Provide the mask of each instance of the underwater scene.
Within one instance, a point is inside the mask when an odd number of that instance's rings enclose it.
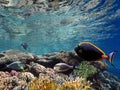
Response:
[[[120,90],[120,0],[0,0],[0,90]]]

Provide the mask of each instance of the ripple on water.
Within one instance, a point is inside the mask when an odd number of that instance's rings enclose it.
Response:
[[[89,41],[96,42],[96,43],[100,40],[104,40],[110,38],[114,38],[116,34],[111,33],[110,31],[115,30],[116,25],[113,24],[115,23],[110,23],[116,19],[116,18],[120,17],[120,10],[119,5],[120,1],[118,0],[75,0],[69,5],[67,4],[66,6],[62,7],[58,10],[54,11],[53,10],[46,13],[42,13],[38,11],[34,12],[25,11],[22,9],[14,9],[10,8],[8,9],[4,8],[0,7],[1,8],[2,8],[0,14],[4,15],[5,16],[0,19],[0,36],[4,42],[10,41],[9,48],[19,49],[22,50],[22,48],[17,44],[21,44],[21,42],[26,42],[30,45],[30,49],[28,51],[36,53],[45,53],[49,52],[63,50],[61,49],[69,50],[73,49],[76,44],[81,41]],[[1,45],[1,49],[2,47],[6,43],[2,43]],[[27,14],[28,12],[29,16],[25,16],[24,14],[28,15]]]

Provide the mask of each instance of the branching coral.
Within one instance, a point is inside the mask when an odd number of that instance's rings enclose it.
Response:
[[[88,81],[87,83],[86,79],[82,78],[83,77],[79,78],[76,78],[76,79],[72,81],[73,80],[66,81],[61,85],[56,84],[52,79],[48,78],[44,78],[40,77],[42,78],[37,78],[30,83],[29,90],[92,90],[91,83]]]
[[[37,78],[31,82],[30,85],[29,90],[56,90],[57,89],[57,85],[54,81],[49,78]]]
[[[97,68],[95,68],[92,64],[91,66],[90,62],[84,61],[80,63],[77,68],[79,69],[75,69],[73,72],[73,74],[79,76],[80,77],[87,78],[93,75],[97,72]]]
[[[80,77],[82,78],[77,78],[73,81],[67,81],[63,83],[63,85],[58,89],[61,90],[92,90],[91,85],[91,84],[88,80],[88,83],[84,78]]]

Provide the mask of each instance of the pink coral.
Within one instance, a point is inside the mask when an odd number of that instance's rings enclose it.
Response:
[[[19,72],[18,72],[14,70],[13,69],[10,73],[11,76],[18,76]]]

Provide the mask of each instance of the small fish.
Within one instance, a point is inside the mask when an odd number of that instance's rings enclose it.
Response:
[[[22,43],[21,45],[26,51],[28,48],[28,44],[26,43]]]
[[[5,67],[11,70],[24,71],[24,70],[26,67],[27,66],[23,63],[19,61],[15,61],[15,62],[9,64]]]
[[[66,72],[66,71],[74,69],[74,66],[69,65],[65,63],[58,63],[54,66],[54,70],[57,72]]]
[[[88,61],[97,61],[107,59],[111,64],[112,66],[113,64],[114,55],[115,51],[111,52],[109,55],[105,55],[105,53],[99,48],[93,44],[89,42],[83,42],[81,43],[74,49],[78,56],[82,59]]]

